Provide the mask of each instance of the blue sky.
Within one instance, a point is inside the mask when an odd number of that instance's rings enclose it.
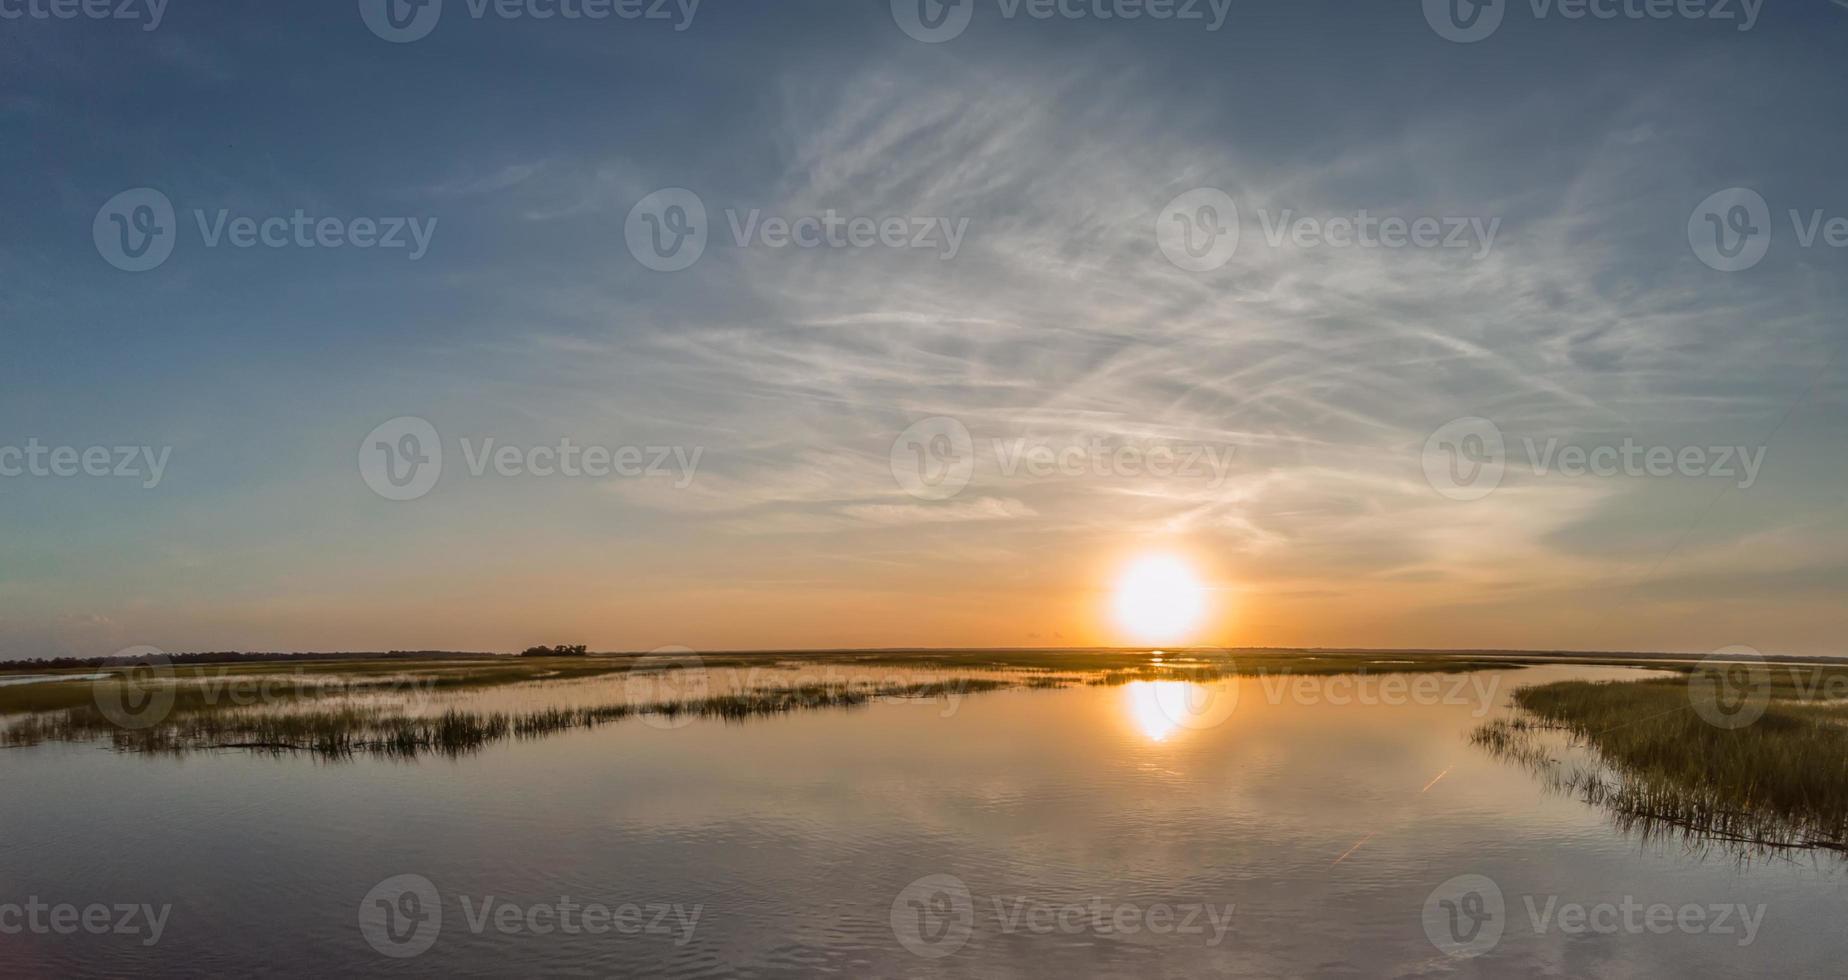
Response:
[[[1848,215],[1842,182],[1846,9],[1818,0],[1699,18],[1596,20],[1509,3],[1493,36],[1466,45],[1442,38],[1417,3],[1231,3],[1222,22],[1033,16],[987,0],[953,40],[914,41],[886,2],[699,3],[689,22],[471,17],[467,0],[445,0],[436,28],[409,44],[382,40],[350,2],[250,6],[170,0],[155,30],[138,21],[0,18],[0,154],[5,154],[0,445],[170,447],[162,479],[0,477],[0,657],[107,653],[137,643],[172,649],[514,648],[543,640],[607,648],[1116,643],[1100,600],[1120,563],[1152,550],[1184,554],[1212,587],[1215,614],[1193,641],[1223,644],[1545,647],[1840,652],[1844,586],[1842,316],[1848,249],[1803,240],[1802,221]],[[1508,446],[1740,447],[1763,456],[1751,485],[1712,473],[1565,475],[1514,459],[1486,497],[1452,500],[1424,475],[1428,438],[1456,418],[1490,419]],[[700,450],[692,478],[469,475],[457,440],[525,447],[573,443]],[[270,217],[411,218],[432,229],[427,250],[207,246],[194,214]],[[960,248],[776,248],[729,237],[752,210],[769,217],[841,215],[964,222]],[[993,444],[1235,449],[1224,477],[1005,472]],[[401,416],[428,420],[446,442],[443,477],[418,500],[389,501],[368,487],[355,456],[374,427]],[[1270,228],[1361,213],[1496,229],[1481,249],[1301,246]],[[651,270],[625,244],[632,208],[661,188],[690,189],[709,211],[705,253],[684,271]],[[92,234],[104,203],[133,188],[156,188],[176,211],[172,256],[146,272],[113,267]],[[925,418],[957,419],[978,457],[967,486],[945,500],[908,494],[892,473],[901,432]],[[1200,272],[1168,260],[1155,232],[1170,203],[1200,187],[1236,201],[1241,237],[1228,262]],[[1767,202],[1769,251],[1740,272],[1711,268],[1689,243],[1703,200],[1740,186]]]

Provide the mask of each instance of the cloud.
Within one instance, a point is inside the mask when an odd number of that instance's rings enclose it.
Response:
[[[918,504],[867,504],[851,505],[841,509],[842,513],[866,523],[890,526],[911,524],[1006,520],[1019,520],[1037,516],[1033,509],[1016,499],[982,497],[972,500],[930,505]]]

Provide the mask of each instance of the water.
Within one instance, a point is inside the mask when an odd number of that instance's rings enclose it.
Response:
[[[1614,668],[1551,667],[1424,677],[1448,695],[1455,683],[1492,685],[1422,704],[1358,704],[1366,688],[1250,677],[1201,688],[1169,682],[1002,692],[799,714],[739,724],[629,722],[532,741],[509,741],[462,759],[324,761],[223,752],[147,757],[64,743],[0,752],[0,930],[28,903],[171,906],[156,944],[144,923],[136,935],[0,931],[0,974],[15,977],[233,974],[698,977],[1451,976],[1736,977],[1840,975],[1841,866],[1821,857],[1750,860],[1624,835],[1602,811],[1546,792],[1531,775],[1468,745],[1467,731],[1503,707],[1513,685],[1576,676],[1637,676]],[[1474,959],[1446,956],[1427,935],[1425,909],[1436,888],[1459,875],[1486,875],[1502,893],[1501,937]],[[1669,926],[1562,932],[1559,911],[1606,902],[1617,917],[1625,900],[1672,907]],[[1673,909],[1740,905],[1764,911],[1749,944],[1737,919],[1730,934],[1673,925]],[[564,899],[621,913],[610,930],[561,932],[558,910]]]
[[[9,675],[0,675],[0,687],[9,686],[17,686],[58,681],[87,681],[100,679],[109,675],[103,674],[13,674]]]

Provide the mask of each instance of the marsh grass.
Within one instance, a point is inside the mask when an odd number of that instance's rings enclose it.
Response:
[[[276,752],[304,752],[335,760],[365,754],[406,759],[428,754],[459,757],[508,738],[531,739],[647,715],[740,721],[803,710],[858,707],[879,699],[946,699],[1008,686],[1007,682],[989,679],[952,679],[909,684],[802,684],[687,699],[568,708],[555,707],[523,712],[480,712],[454,708],[426,717],[376,705],[278,712],[264,708],[178,708],[162,723],[140,730],[122,729],[92,706],[27,718],[0,733],[6,745],[30,745],[50,741],[106,741],[121,751],[178,754],[201,749],[235,749]]]
[[[1150,680],[1206,682],[1230,676],[1468,671],[1522,666],[1505,658],[1394,653],[1390,659],[1361,654],[1296,651],[1217,651],[1179,649],[1160,653],[1143,650],[1012,650],[876,651],[832,654],[732,653],[701,655],[696,662],[714,672],[747,667],[749,676],[795,674],[785,682],[749,683],[738,689],[676,700],[495,711],[450,707],[439,714],[396,706],[397,697],[527,685],[553,685],[568,693],[573,682],[614,676],[644,676],[676,670],[681,662],[634,655],[558,658],[277,662],[110,671],[112,679],[0,687],[0,716],[19,716],[0,724],[0,746],[27,746],[49,741],[104,741],[123,751],[158,752],[222,749],[311,753],[332,758],[369,754],[408,757],[426,753],[463,754],[504,739],[535,738],[646,714],[739,721],[802,710],[857,707],[877,698],[951,698],[1001,688],[1055,689],[1080,684],[1111,686]],[[173,694],[173,707],[157,725],[131,731],[116,727],[98,708],[103,701],[152,691]],[[950,675],[948,679],[915,683],[886,677],[896,667]],[[880,678],[874,682],[834,680],[858,674]]]
[[[1764,713],[1750,724],[1733,729],[1712,724],[1697,711],[1691,683],[1714,679],[1690,668],[1672,677],[1623,682],[1568,681],[1517,689],[1513,701],[1527,714],[1482,725],[1471,734],[1473,743],[1542,774],[1548,786],[1610,811],[1624,827],[1652,835],[1671,829],[1747,848],[1821,848],[1848,852],[1848,705],[1834,699],[1812,699],[1832,678],[1815,674],[1839,668],[1779,667],[1769,672]],[[1572,749],[1588,750],[1594,760],[1590,766],[1566,761]]]
[[[826,655],[831,659],[873,665],[962,669],[1030,670],[1090,675],[1117,673],[1134,679],[1180,679],[1191,673],[1218,676],[1277,674],[1325,674],[1405,672],[1444,672],[1516,668],[1549,661],[1543,656],[1491,657],[1443,652],[1379,654],[1355,651],[1322,651],[1271,649],[1221,649],[1173,648],[1157,656],[1146,650],[1093,649],[957,650],[885,651]]]
[[[567,681],[629,673],[637,667],[634,658],[539,658],[491,662],[479,660],[445,661],[324,661],[298,665],[274,662],[228,666],[199,665],[158,669],[117,669],[109,671],[116,680],[52,681],[34,684],[0,687],[0,716],[76,708],[96,703],[98,684],[127,683],[145,689],[155,686],[171,686],[178,711],[245,706],[254,701],[267,702],[372,693],[458,691],[538,681]]]
[[[62,710],[92,703],[94,698],[94,681],[49,681],[35,684],[0,687],[0,715]]]
[[[1156,660],[1148,650],[902,650],[824,653],[776,652],[712,653],[698,655],[707,669],[823,664],[836,667],[890,667],[979,672],[1029,672],[1046,677],[1030,686],[1055,687],[1073,683],[1125,684],[1137,680],[1206,680],[1233,675],[1446,672],[1514,668],[1544,662],[1544,658],[1490,658],[1451,654],[1393,653],[1390,659],[1364,653],[1278,650],[1171,650]],[[308,699],[351,693],[405,691],[458,691],[532,682],[561,682],[671,668],[673,664],[653,664],[646,653],[560,658],[331,660],[300,663],[269,661],[221,665],[189,665],[160,670],[112,668],[105,671],[144,687],[153,683],[172,684],[179,711],[241,707],[238,691],[259,688],[261,701]],[[95,704],[97,682],[84,680],[0,687],[0,716],[73,709]]]

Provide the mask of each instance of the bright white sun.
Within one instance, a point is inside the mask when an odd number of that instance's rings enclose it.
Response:
[[[1168,555],[1153,555],[1140,558],[1128,567],[1117,582],[1113,603],[1115,615],[1120,626],[1139,642],[1166,642],[1186,639],[1203,615],[1206,602],[1204,589],[1191,568],[1181,559]]]

